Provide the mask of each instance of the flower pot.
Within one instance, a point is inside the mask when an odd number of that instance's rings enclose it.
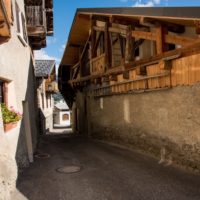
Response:
[[[4,131],[7,132],[16,127],[17,126],[17,122],[13,123],[15,122],[11,123],[4,124]]]

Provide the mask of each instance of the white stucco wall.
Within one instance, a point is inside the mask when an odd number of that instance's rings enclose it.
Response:
[[[34,77],[32,60],[30,47],[22,44],[17,35],[16,24],[15,0],[13,0],[13,14],[14,18],[13,25],[11,28],[11,39],[7,42],[0,45],[0,79],[4,79],[9,81],[8,88],[8,107],[12,106],[18,111],[22,113],[23,111],[23,101],[28,101],[31,115],[30,116],[32,134],[31,136],[34,144],[33,145],[35,148],[37,140],[36,137],[37,133],[36,122],[34,95]],[[3,199],[9,200],[9,193],[15,188],[15,184],[17,177],[17,172],[18,170],[16,160],[17,160],[19,165],[24,166],[28,166],[28,155],[26,139],[26,133],[24,125],[24,118],[19,122],[16,128],[4,134],[2,118],[0,117],[0,189],[0,200]],[[22,12],[24,12],[24,1],[16,0]],[[0,115],[1,116],[1,110]]]
[[[70,111],[55,111],[54,116],[54,123],[57,125],[66,126],[70,126],[71,124],[71,116]],[[63,115],[64,115],[67,114],[69,115],[69,120],[63,120]]]
[[[54,104],[54,100],[51,93],[50,95],[49,93],[50,97],[50,98],[47,99],[47,95],[45,89],[45,79],[41,80],[42,79],[38,79],[39,85],[38,90],[37,88],[37,93],[39,105],[38,105],[45,118],[44,125],[46,130],[50,130],[50,132],[53,128],[53,112]],[[42,92],[44,96],[43,98],[44,98],[43,102],[44,100],[44,109],[42,106]],[[47,104],[47,100],[48,102],[48,107]]]

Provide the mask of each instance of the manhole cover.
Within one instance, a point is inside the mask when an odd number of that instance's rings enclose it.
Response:
[[[40,154],[36,154],[35,157],[38,158],[49,158],[51,156],[49,154],[45,153],[38,153]]]
[[[68,174],[73,173],[79,172],[81,169],[81,167],[79,166],[74,165],[71,165],[67,166],[61,167],[55,170],[58,171],[56,172]]]

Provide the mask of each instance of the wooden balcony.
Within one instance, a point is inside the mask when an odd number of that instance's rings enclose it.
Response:
[[[58,85],[56,81],[50,82],[47,80],[45,83],[45,88],[46,92],[53,93],[59,92],[58,91]]]
[[[105,72],[105,54],[102,54],[102,55],[92,59],[91,62],[91,66],[90,68],[91,70],[90,74],[93,75],[103,73]]]
[[[8,41],[8,40],[11,36],[10,27],[12,23],[11,4],[11,0],[0,0],[0,44],[5,42]]]
[[[46,47],[46,36],[52,36],[53,34],[53,9],[52,11],[53,6],[53,2],[51,1],[41,1],[27,0],[25,1],[26,5],[25,10],[26,10],[27,30],[29,38],[29,41],[31,45],[33,50],[37,50]]]
[[[45,34],[46,30],[46,27],[44,14],[42,6],[26,6],[26,13],[27,25],[28,35],[30,36],[34,36],[40,34]]]

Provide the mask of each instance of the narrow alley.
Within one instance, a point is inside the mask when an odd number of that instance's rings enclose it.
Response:
[[[44,0],[0,0],[0,200],[200,200],[200,61],[200,1],[138,0],[108,0],[94,1],[88,0],[66,1]]]
[[[152,158],[139,153],[95,141],[87,140],[78,136],[67,135],[56,135],[44,136],[40,145],[39,152],[49,154],[50,158],[35,158],[35,162],[28,168],[23,171],[20,175],[17,182],[17,188],[21,193],[20,198],[15,192],[13,199],[22,199],[21,195],[30,200],[106,200],[128,200],[132,199],[143,200],[163,200],[161,199],[175,200],[179,199],[184,200],[200,200],[200,189],[199,191],[200,181],[199,176],[182,171],[172,167],[160,164]],[[71,165],[80,166],[81,168],[80,172],[69,174],[62,174],[56,171],[59,167]]]

